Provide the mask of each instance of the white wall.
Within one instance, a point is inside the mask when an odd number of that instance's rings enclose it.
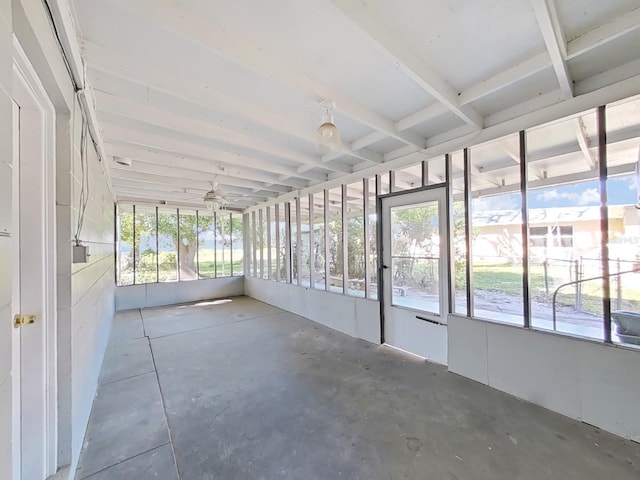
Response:
[[[448,319],[449,339],[449,370],[544,407],[596,426],[620,436],[640,442],[640,417],[637,412],[640,401],[640,353],[626,348],[499,324],[450,315]]]
[[[251,297],[307,318],[336,330],[354,337],[363,339],[376,344],[380,344],[380,314],[378,302],[289,284],[249,277],[245,277],[245,294]]]
[[[229,277],[178,282],[141,284],[140,285],[117,287],[115,295],[116,301],[116,310],[121,310],[159,306],[225,297],[244,295],[244,277],[239,277]]]
[[[70,401],[70,417],[71,450],[65,459],[75,465],[80,452],[112,323],[115,307],[114,253],[114,214],[113,197],[105,171],[89,141],[88,157],[89,175],[89,202],[87,206],[80,239],[90,250],[89,262],[85,264],[73,264],[71,260],[74,233],[77,225],[81,179],[80,147],[82,116],[79,106],[76,102],[71,117],[72,154],[58,156],[57,184],[58,252],[58,320],[60,324],[71,321],[64,330],[61,326],[58,346],[60,355],[64,357],[59,366],[71,372],[71,377],[61,376],[60,381]]]
[[[79,455],[115,308],[114,258],[113,253],[113,199],[104,165],[98,159],[89,141],[89,197],[81,240],[91,248],[90,263],[73,265],[71,261],[72,239],[77,223],[81,179],[80,166],[80,132],[81,116],[72,85],[42,3],[29,0],[0,0],[0,119],[0,233],[10,225],[10,190],[4,184],[6,178],[10,179],[2,162],[10,157],[7,149],[10,144],[11,128],[4,119],[10,118],[10,103],[6,104],[6,85],[10,85],[12,41],[9,26],[13,30],[38,75],[56,110],[56,202],[58,362],[58,464],[64,473],[59,478],[68,478],[74,470]],[[2,344],[0,348],[0,455],[0,478],[10,478],[3,469],[11,463],[6,461],[7,431],[5,415],[10,409],[4,399],[5,377],[8,370],[5,352],[10,351]],[[7,281],[5,256],[6,244],[11,240],[0,236],[0,343],[11,337],[3,330],[11,325],[3,308],[11,291],[11,284]]]
[[[12,116],[11,91],[12,48],[11,37],[12,25],[11,0],[0,0],[0,478],[6,479],[11,478],[11,379],[10,375],[12,350],[11,345],[12,332],[11,327],[11,297],[12,291],[11,276],[11,238],[12,172],[11,168],[12,156],[12,133],[11,120]]]

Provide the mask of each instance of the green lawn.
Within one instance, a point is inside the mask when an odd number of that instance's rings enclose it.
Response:
[[[473,272],[474,289],[514,295],[522,295],[522,265],[505,264],[503,265],[474,265]],[[549,292],[546,294],[543,265],[532,265],[530,272],[530,290],[532,299],[542,303],[551,303],[551,298],[556,288],[562,284],[573,280],[573,273],[569,271],[568,266],[564,268],[549,267],[548,276]],[[602,310],[602,291],[599,280],[583,282],[581,296],[582,310],[588,313],[601,314]],[[623,277],[623,283],[621,291],[621,300],[620,309],[640,310],[640,286],[636,287],[633,277]],[[576,295],[575,284],[560,289],[557,298],[557,303],[561,305],[576,306]],[[617,294],[614,280],[611,287],[612,309],[618,309],[616,298]]]
[[[140,258],[136,270],[136,284],[151,283],[156,282],[156,258],[154,253],[143,253]],[[177,271],[176,254],[172,252],[160,252],[157,265],[160,281],[173,281],[177,280]],[[205,278],[216,276],[216,268],[215,255],[213,250],[202,250],[199,254],[199,270],[200,276]],[[121,259],[119,285],[129,285],[133,283],[133,272],[130,263],[130,258],[128,263]],[[217,276],[229,276],[231,272],[231,268],[229,251],[225,251],[225,260],[223,263],[222,258],[217,258]],[[243,261],[243,249],[237,249],[233,251],[233,271],[234,275],[241,275],[243,271],[242,263]],[[217,253],[221,257],[220,252]]]

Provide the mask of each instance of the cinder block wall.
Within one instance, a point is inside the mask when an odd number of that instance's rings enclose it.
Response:
[[[11,294],[10,235],[11,222],[11,175],[7,162],[11,161],[11,121],[11,100],[13,32],[23,48],[54,106],[56,114],[56,160],[56,263],[57,283],[58,455],[59,478],[68,478],[74,470],[80,452],[115,309],[114,248],[114,199],[105,165],[99,160],[90,140],[88,151],[89,198],[80,239],[90,247],[91,254],[89,263],[73,265],[71,257],[74,233],[77,225],[81,185],[80,150],[82,117],[78,102],[43,3],[24,0],[0,0],[0,478],[10,478],[11,411],[10,404],[11,394],[9,376],[11,361],[10,334]]]

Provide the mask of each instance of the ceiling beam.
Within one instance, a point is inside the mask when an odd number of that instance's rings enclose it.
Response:
[[[378,49],[388,57],[397,67],[417,84],[466,123],[479,128],[483,128],[483,120],[480,114],[471,107],[460,105],[457,92],[415,53],[411,46],[404,43],[396,32],[392,32],[380,19],[365,2],[349,0],[332,0],[335,6],[374,42]]]
[[[222,127],[216,124],[193,119],[183,115],[157,108],[148,103],[144,103],[97,91],[96,96],[98,111],[107,112],[131,119],[155,125],[178,132],[206,139],[208,143],[217,143],[224,152],[237,146],[260,154],[329,169],[335,171],[341,171],[340,167],[334,167],[330,165],[323,165],[319,156],[310,155],[278,143],[268,142],[261,138],[256,136],[239,133],[231,129]]]
[[[595,157],[591,153],[589,145],[590,141],[588,137],[585,124],[582,117],[572,119],[571,123],[572,122],[578,144],[581,151],[589,168],[595,170],[597,165]]]
[[[201,182],[202,175],[200,172],[182,171],[176,176],[173,169],[165,167],[159,170],[157,166],[153,166],[150,170],[147,165],[138,163],[137,170],[129,170],[126,168],[113,168],[112,173],[114,179],[126,179],[139,181],[143,189],[145,184],[152,185],[159,184],[173,185],[180,188],[190,188],[192,184]],[[252,201],[248,201],[249,204],[254,204],[259,202]],[[128,195],[135,195],[135,189]],[[155,194],[154,198],[158,198],[160,194]],[[219,183],[224,184],[224,180],[220,182],[218,178]],[[259,195],[259,197],[264,197],[264,195]]]
[[[362,149],[379,141],[383,140],[388,137],[383,132],[375,131],[366,135],[355,141],[351,143],[351,148],[354,152]]]
[[[552,160],[564,156],[572,154],[580,153],[581,149],[577,142],[570,141],[564,144],[557,145],[550,148],[527,154],[527,162],[530,169],[533,163],[545,160]],[[607,138],[607,143],[609,149],[617,144],[623,142],[640,137],[640,126],[634,126],[608,133]],[[516,166],[511,162],[481,168],[483,173],[495,172]],[[546,178],[544,174],[540,174],[538,180]]]
[[[182,191],[183,194],[203,195],[212,189],[211,184],[203,185],[198,184],[185,187],[177,187],[173,185],[168,185],[161,183],[141,183],[134,180],[123,178],[112,179],[113,188],[123,188],[138,189],[136,188],[150,189],[162,192],[174,193]],[[276,196],[276,192],[262,192],[258,191],[254,192],[249,188],[241,188],[218,183],[216,188],[227,194],[231,194],[235,196],[245,196],[271,198]]]
[[[567,59],[569,60],[586,53],[594,49],[632,32],[640,28],[640,7],[637,8],[609,22],[599,26],[569,42],[567,46]]]
[[[545,70],[551,66],[551,62],[547,53],[541,53],[504,70],[464,90],[460,95],[460,104],[468,104],[480,99],[516,83],[537,73]]]
[[[383,159],[382,155],[366,148],[359,148],[356,152],[349,146],[343,143],[340,151],[334,154],[327,154],[322,156],[321,160],[323,164],[330,162],[344,155],[364,161],[375,163],[381,163]]]
[[[203,168],[216,168],[232,172],[244,178],[248,176],[252,179],[268,180],[264,175],[269,175],[269,181],[273,180],[272,174],[286,175],[295,182],[293,186],[300,187],[301,179],[317,181],[326,181],[326,174],[318,172],[296,173],[294,167],[287,167],[258,158],[221,151],[174,138],[170,133],[161,130],[153,132],[153,128],[142,128],[138,125],[114,118],[103,116],[102,124],[104,125],[105,143],[115,144],[119,143],[134,146],[140,146],[159,151],[169,152],[179,157],[200,160]],[[245,172],[245,170],[255,171],[255,173]]]
[[[459,97],[460,104],[465,105],[485,97],[553,66],[548,53],[541,53],[518,63],[462,91]],[[572,40],[567,43],[567,60],[572,59],[587,53],[620,37],[628,34],[640,28],[640,7],[628,13],[623,15],[604,25],[598,27]],[[434,117],[427,114],[428,107],[404,118],[395,123],[399,130],[412,127]],[[437,116],[447,110],[440,112],[433,112]],[[424,114],[426,118],[420,118]]]
[[[280,127],[279,131],[312,144],[315,140],[311,134],[289,119],[258,108],[247,102],[241,102],[235,97],[217,94],[209,90],[206,95],[192,89],[183,81],[172,84],[172,77],[176,75],[162,67],[150,65],[148,61],[140,62],[85,41],[84,45],[89,57],[89,73],[92,78],[92,84],[99,89],[107,87],[103,77],[108,77],[108,90],[114,93],[114,79],[125,81],[133,88],[128,88],[128,97],[132,91],[141,99],[172,105],[178,102],[203,110],[205,106],[211,111],[225,111],[229,114],[244,113],[243,118],[250,119],[262,119],[269,117],[268,121],[253,122],[263,128]],[[548,54],[540,54],[505,70],[463,91],[458,98],[463,105],[479,99],[552,66]],[[640,28],[640,8],[639,8],[568,42],[567,49],[569,58],[574,58]],[[419,118],[426,108],[396,122],[396,127],[400,130],[414,126],[433,117],[429,116],[424,120]],[[149,87],[155,79],[162,79],[162,90]],[[493,116],[495,120],[487,123],[495,124],[499,117],[514,116],[506,111]],[[358,171],[372,165],[364,162],[354,166],[353,170]],[[437,136],[427,142],[427,146],[441,143]],[[329,178],[337,178],[341,174],[331,174]],[[145,84],[138,83],[141,78],[146,78]],[[399,157],[391,151],[390,158]],[[128,77],[123,77],[121,72],[127,72]],[[97,64],[101,66],[97,69],[93,67]],[[179,96],[169,92],[179,92]],[[474,136],[473,131],[466,136]],[[442,106],[438,102],[433,106]],[[341,152],[347,155],[353,152]]]
[[[569,183],[580,182],[598,179],[598,171],[588,171],[579,172],[553,177],[543,178],[529,182],[529,189],[541,188],[551,186],[557,186]],[[520,191],[520,184],[506,185],[484,190],[476,190],[472,192],[474,198],[514,192]],[[608,168],[608,172],[609,176],[618,176],[633,173],[635,170],[635,164],[625,164]]]
[[[401,131],[411,128],[435,118],[445,113],[450,110],[443,103],[435,103],[431,105],[407,116],[396,122],[396,128]]]
[[[428,184],[439,183],[444,181],[444,175],[440,176],[435,174],[430,166],[431,166],[429,162],[426,162],[425,165],[424,169],[424,173],[426,173],[427,181]]]
[[[394,122],[352,99],[309,77],[298,68],[285,60],[285,55],[267,52],[263,47],[237,35],[224,25],[218,25],[170,0],[108,0],[123,10],[174,34],[217,57],[222,58],[273,83],[295,91],[303,97],[310,98],[316,101],[330,99],[336,102],[338,112],[373,129],[378,130],[405,143],[424,148],[425,139],[411,132],[399,132],[395,129]]]
[[[191,143],[170,138],[164,135],[148,132],[131,124],[124,126],[110,122],[105,122],[103,118],[102,122],[105,142],[110,143],[119,142],[151,148],[155,150],[167,152],[186,157],[204,161],[210,165],[209,171],[223,165],[227,171],[232,171],[235,176],[266,182],[275,181],[273,174],[286,174],[292,177],[302,177],[303,174],[298,174],[294,168],[271,165],[268,161],[241,155],[234,155]],[[326,175],[308,172],[304,174],[307,178],[315,180],[322,181],[326,179]],[[303,180],[291,179],[284,184],[299,187],[306,185]],[[246,170],[256,170],[250,173]]]
[[[554,0],[531,0],[538,24],[542,35],[562,92],[565,98],[573,98],[573,84],[566,64],[567,50],[566,42],[560,24],[555,6]]]
[[[512,159],[516,165],[520,165],[520,147],[516,139],[503,139],[500,143],[501,147],[508,157]],[[536,178],[542,178],[542,174],[538,170],[534,168],[528,163],[527,165],[529,173],[533,175]]]
[[[306,127],[286,116],[261,108],[250,102],[246,102],[234,95],[224,95],[212,89],[195,88],[181,76],[163,66],[154,65],[147,60],[133,58],[128,55],[85,41],[84,46],[89,62],[88,74],[96,91],[102,92],[134,101],[141,104],[152,104],[165,111],[197,119],[209,119],[223,116],[234,118],[245,124],[255,137],[259,137],[258,132],[273,132],[305,143],[315,149],[315,126]],[[361,159],[374,161],[376,153],[368,150],[355,153],[347,148],[342,148],[341,154]],[[337,172],[349,167],[342,165],[335,165],[330,168]]]
[[[164,200],[178,200],[198,204],[204,207],[204,191],[202,194],[174,191],[170,191],[166,189],[160,189],[154,185],[150,185],[146,187],[137,186],[133,187],[119,185],[116,191],[118,195],[130,197],[141,196]],[[271,197],[267,197],[249,194],[242,197],[221,195],[230,203],[232,203],[255,204],[253,203],[268,201]]]
[[[291,191],[292,187],[274,184],[268,186],[263,182],[231,176],[225,171],[216,169],[204,171],[200,169],[176,168],[176,165],[183,159],[164,153],[157,153],[149,151],[140,151],[136,157],[131,167],[119,167],[115,165],[111,168],[112,175],[122,178],[129,178],[133,180],[140,180],[140,174],[153,176],[158,172],[166,172],[167,167],[171,171],[171,175],[163,175],[172,179],[179,179],[178,183],[172,181],[163,183],[185,187],[195,185],[193,181],[197,182],[205,188],[211,182],[216,182],[220,184],[253,189],[257,192],[262,191],[269,191],[277,193],[287,193]],[[191,184],[185,185],[183,180],[192,180]],[[188,177],[183,176],[184,172],[188,172]],[[163,178],[156,178],[156,180],[163,180]],[[157,168],[157,172],[152,169]]]

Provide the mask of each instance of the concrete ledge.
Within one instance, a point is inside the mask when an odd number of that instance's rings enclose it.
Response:
[[[304,317],[350,336],[363,339],[376,344],[380,344],[380,324],[379,303],[372,300],[342,295],[295,285],[249,277],[245,277],[245,294],[253,298]]]
[[[237,277],[229,277],[178,282],[157,283],[120,287],[116,287],[116,311],[136,308],[143,308],[175,304],[228,296],[239,296],[244,294],[244,279],[241,275]]]
[[[449,370],[520,398],[634,441],[640,442],[640,418],[638,414],[640,375],[640,353],[625,348],[549,333],[451,315],[448,318],[449,337]]]

